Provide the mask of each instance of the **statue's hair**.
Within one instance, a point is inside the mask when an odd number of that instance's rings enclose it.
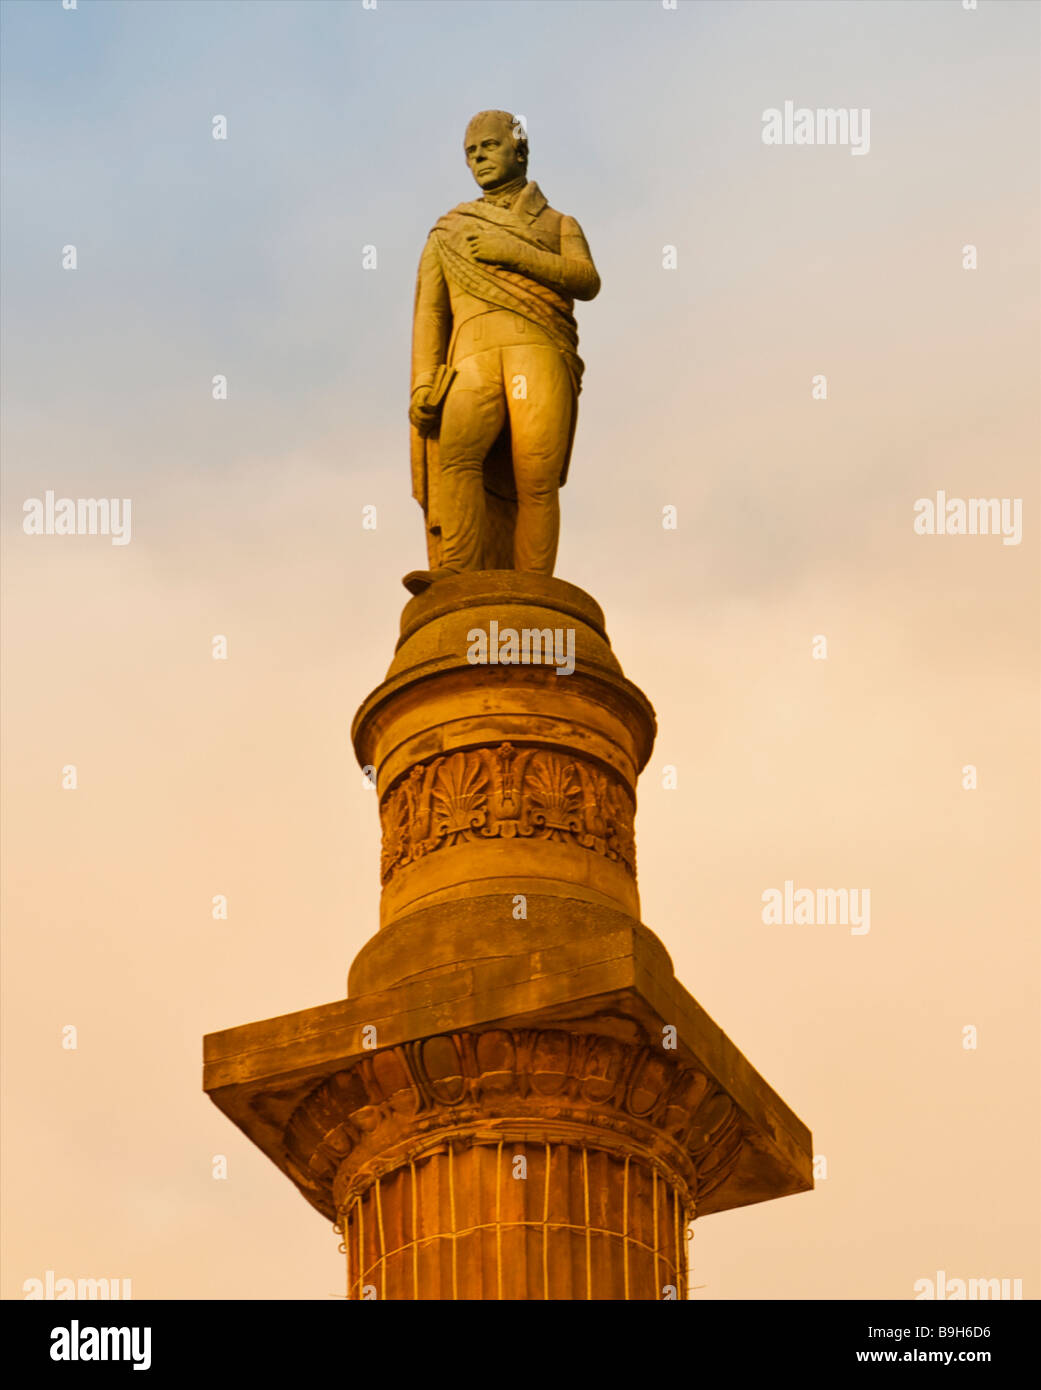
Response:
[[[529,144],[526,130],[523,123],[519,118],[508,112],[500,110],[487,110],[476,113],[471,119],[467,126],[467,133],[476,122],[484,118],[496,118],[506,126],[512,139],[518,158],[526,165],[529,155]]]

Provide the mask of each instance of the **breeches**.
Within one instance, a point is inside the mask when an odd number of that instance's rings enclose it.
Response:
[[[543,343],[490,348],[456,361],[457,373],[444,404],[439,440],[442,565],[455,570],[481,569],[486,520],[483,462],[509,418],[517,507],[513,562],[515,570],[552,575],[559,536],[559,482],[569,443],[575,400],[571,378],[560,351]]]

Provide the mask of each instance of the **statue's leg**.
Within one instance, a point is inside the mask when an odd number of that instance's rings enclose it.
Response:
[[[440,512],[442,536],[441,567],[458,571],[481,569],[486,526],[483,475],[484,459],[504,424],[506,408],[502,383],[501,349],[493,349],[467,357],[455,363],[458,373],[445,400],[439,437],[440,469]]]
[[[569,441],[574,395],[570,374],[558,349],[542,345],[522,345],[503,349],[503,375],[509,389],[508,404],[513,445],[513,462],[518,504],[514,549],[515,570],[552,575],[559,537],[559,483]]]

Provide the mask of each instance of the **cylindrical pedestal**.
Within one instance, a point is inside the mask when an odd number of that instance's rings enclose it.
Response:
[[[441,582],[405,606],[396,654],[386,679],[359,709],[352,731],[357,757],[375,775],[382,831],[380,932],[359,954],[351,970],[348,994],[388,987],[451,963],[492,953],[502,955],[501,935],[519,920],[525,922],[526,950],[537,942],[542,923],[561,914],[527,912],[529,897],[574,904],[574,934],[592,930],[590,909],[601,908],[639,920],[634,831],[637,778],[654,745],[655,717],[647,698],[625,678],[607,639],[601,609],[589,595],[564,581],[536,575],[494,571],[468,574]]]

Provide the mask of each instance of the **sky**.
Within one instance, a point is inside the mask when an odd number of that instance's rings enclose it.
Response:
[[[0,4],[2,165],[3,1040],[3,1297],[44,1276],[131,1278],[135,1298],[342,1297],[343,1259],[325,1222],[201,1093],[202,1034],[342,998],[349,961],[377,928],[379,825],[347,738],[351,716],[390,664],[408,571],[425,563],[421,513],[409,494],[407,411],[411,316],[418,254],[437,216],[474,193],[461,145],[468,117],[490,106],[524,114],[534,177],[553,206],[581,222],[604,287],[577,311],[585,373],[556,573],[597,598],[621,665],[657,708],[659,739],[642,779],[636,827],[643,919],[668,948],[681,981],[811,1130],[827,1170],[814,1191],[695,1223],[695,1298],[910,1298],[922,1277],[1022,1278],[1025,1297],[1039,1297],[1038,874],[1039,47],[1041,8],[1014,0],[813,0],[632,0],[321,0],[85,0]],[[871,931],[763,923],[763,892],[795,885],[871,889]],[[764,112],[785,105],[870,111],[870,149],[763,144]],[[55,496],[131,499],[132,538],[26,534],[25,502]],[[1019,537],[916,534],[915,502],[937,496],[1020,500]],[[228,920],[212,919],[213,895],[228,895]]]

